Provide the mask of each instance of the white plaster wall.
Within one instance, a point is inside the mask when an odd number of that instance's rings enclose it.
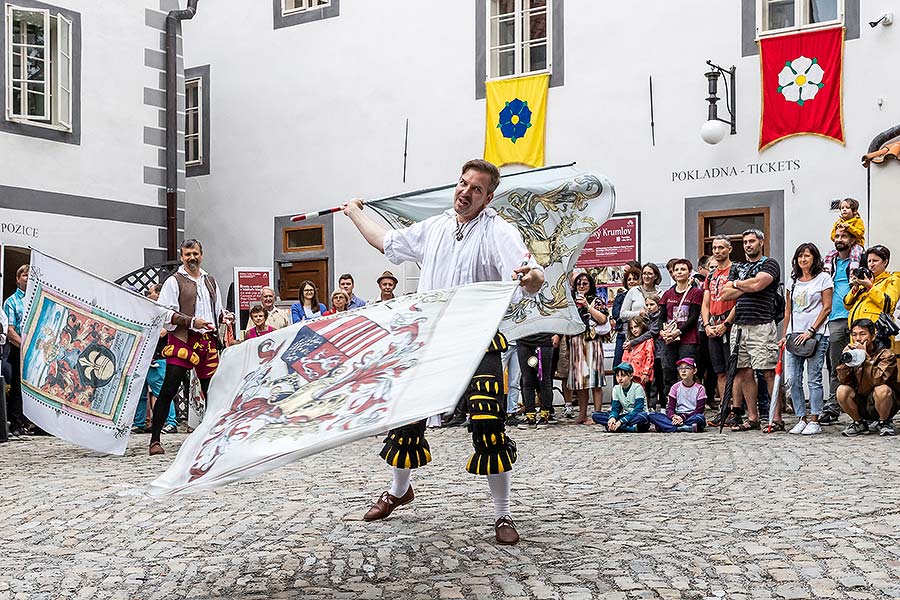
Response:
[[[143,165],[156,165],[156,153],[148,163],[143,142],[143,126],[157,124],[156,109],[143,105],[143,86],[158,87],[158,72],[144,66],[144,48],[158,48],[160,32],[145,26],[144,8],[159,5],[149,0],[129,0],[125,3],[106,0],[50,0],[51,4],[81,13],[82,30],[81,145],[74,145],[0,132],[0,182],[6,185],[143,204],[157,205],[157,189],[143,183]]]
[[[143,264],[143,248],[155,244],[158,229],[145,226],[103,220],[72,217],[0,208],[0,224],[19,224],[32,229],[6,229],[0,236],[0,243],[26,248],[32,247],[110,280],[116,279]]]
[[[339,17],[274,31],[270,3],[251,10],[239,3],[220,3],[185,24],[186,66],[211,64],[212,159],[210,176],[188,179],[187,235],[198,235],[215,254],[214,273],[225,277],[232,264],[271,264],[275,216],[329,207],[355,196],[374,197],[451,182],[464,159],[483,155],[485,103],[474,96],[474,3],[431,0],[371,2],[344,0]],[[653,261],[697,251],[684,245],[684,197],[785,189],[785,247],[788,254],[798,242],[812,240],[824,247],[835,215],[827,210],[832,199],[852,195],[865,202],[865,173],[858,161],[874,134],[897,123],[900,112],[900,78],[872,76],[893,71],[892,57],[900,53],[900,28],[870,29],[865,23],[891,8],[891,0],[868,0],[862,4],[862,37],[846,43],[844,89],[846,146],[811,136],[792,138],[758,154],[759,101],[759,56],[742,58],[740,2],[647,0],[639,13],[631,3],[567,0],[565,6],[565,85],[549,90],[546,164],[577,161],[582,168],[606,174],[617,185],[619,211],[643,210],[642,257]],[[738,133],[717,146],[704,145],[697,132],[706,117],[705,59],[738,67]],[[386,266],[384,262],[340,215],[336,216],[336,272],[354,271],[362,297],[375,295],[374,279]],[[781,160],[801,160],[801,170],[673,183],[672,171],[718,167]],[[873,186],[873,216],[881,220],[897,195],[896,180],[888,178],[883,187]],[[408,182],[401,182],[404,120],[410,118]],[[650,144],[648,76],[654,79],[656,146]],[[894,228],[886,228],[880,241],[892,245]],[[874,98],[885,99],[880,110]]]
[[[157,206],[157,188],[143,183],[143,166],[157,163],[156,149],[151,149],[143,144],[143,126],[157,124],[157,109],[143,105],[143,87],[159,87],[158,72],[144,66],[144,48],[158,48],[160,32],[145,26],[144,7],[158,7],[158,2],[139,0],[112,2],[105,0],[51,0],[52,4],[81,13],[82,34],[81,121],[81,145],[76,145],[0,132],[0,184],[17,187],[153,206]],[[38,227],[38,239],[3,233],[2,243],[25,246],[31,245],[105,277],[114,278],[142,265],[144,247],[158,248],[158,227],[0,208],[0,220]]]

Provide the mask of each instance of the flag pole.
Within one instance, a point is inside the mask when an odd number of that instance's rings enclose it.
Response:
[[[387,200],[402,200],[408,197],[454,188],[457,183],[452,183],[425,189],[372,199],[363,202],[364,205],[372,205],[373,207],[378,203]],[[342,210],[346,204],[327,209],[296,215],[291,217],[291,221],[296,222],[336,213]],[[509,174],[504,176],[505,181],[517,176],[531,174],[538,172],[574,166],[575,162],[553,165]]]
[[[343,205],[318,211],[302,214],[296,215],[291,217],[291,221],[296,222],[327,215],[342,211],[346,204]]]

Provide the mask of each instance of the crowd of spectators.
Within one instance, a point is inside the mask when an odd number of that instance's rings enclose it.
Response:
[[[784,284],[780,262],[766,255],[764,232],[749,228],[740,236],[745,261],[732,262],[732,239],[720,235],[711,242],[711,256],[700,256],[695,269],[690,259],[677,257],[665,263],[671,284],[666,287],[658,264],[630,262],[623,267],[619,291],[610,299],[589,273],[578,269],[570,276],[572,298],[584,328],[577,334],[538,333],[511,343],[503,358],[508,380],[508,423],[526,429],[558,424],[553,404],[554,380],[558,380],[564,401],[562,417],[580,424],[598,424],[611,432],[701,432],[708,424],[729,426],[735,432],[759,430],[769,433],[786,430],[783,413],[793,413],[797,419],[789,433],[814,436],[845,412],[851,421],[842,432],[846,437],[876,432],[884,436],[894,434],[893,419],[900,405],[894,317],[900,295],[900,274],[889,271],[891,251],[882,244],[863,249],[865,231],[854,199],[845,199],[831,234],[832,246],[824,256],[815,243],[803,242],[794,251]],[[267,286],[251,309],[246,329],[238,333],[235,341],[263,336],[291,324],[364,306],[366,302],[355,295],[353,275],[344,273],[325,304],[319,301],[322,292],[312,280],[304,280],[289,311],[276,305],[276,292]],[[4,376],[9,385],[7,413],[11,433],[18,436],[34,431],[21,411],[20,352],[24,294],[28,277],[28,264],[16,271],[16,291],[4,301],[0,324]],[[145,432],[165,374],[165,363],[158,351],[166,344],[163,331],[135,417],[134,431]],[[372,303],[392,300],[398,280],[389,270],[377,278],[379,295]],[[455,414],[429,421],[430,426],[463,424],[466,420],[463,402]],[[604,389],[609,374],[615,379],[608,410],[604,410]],[[604,342],[611,346],[611,374],[606,371]],[[164,432],[177,430],[173,405]],[[780,389],[774,389],[779,364],[783,377]],[[160,292],[157,284],[146,293],[154,301]]]
[[[863,248],[864,230],[855,199],[845,199],[831,234],[833,246],[824,257],[815,242],[801,243],[794,251],[784,284],[780,262],[765,254],[765,233],[751,228],[740,236],[745,261],[732,262],[732,239],[721,235],[712,240],[712,255],[699,257],[696,271],[688,258],[672,258],[665,264],[672,285],[661,290],[662,276],[655,263],[625,265],[618,294],[603,302],[589,273],[576,271],[572,278],[572,294],[585,325],[585,333],[554,338],[560,358],[554,360],[556,377],[560,380],[568,417],[571,392],[575,391],[579,423],[601,423],[609,432],[703,431],[707,424],[724,425],[736,432],[760,430],[769,433],[786,431],[783,413],[793,413],[798,418],[789,433],[814,436],[845,412],[852,420],[841,432],[847,436],[876,432],[883,436],[894,435],[893,419],[900,404],[894,318],[900,293],[900,273],[889,272],[890,250],[881,244]],[[603,378],[603,340],[611,345],[614,382],[610,410],[601,410]],[[527,402],[522,428],[532,427],[533,402]],[[594,413],[586,420],[587,395],[594,399]],[[775,389],[777,368],[782,374],[781,384]],[[523,389],[527,368],[521,364]],[[731,403],[718,411],[723,398]],[[608,322],[612,333],[603,335]]]

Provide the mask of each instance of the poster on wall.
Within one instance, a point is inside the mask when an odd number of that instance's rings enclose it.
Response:
[[[585,269],[596,281],[598,294],[607,302],[611,302],[615,296],[622,288],[622,278],[625,265],[630,261],[640,261],[640,212],[616,214],[591,234],[576,264],[577,268]]]
[[[240,325],[242,330],[246,328],[249,317],[249,309],[254,305],[259,303],[262,287],[273,287],[273,272],[271,268],[261,267],[234,267],[234,305],[236,310],[240,315]]]

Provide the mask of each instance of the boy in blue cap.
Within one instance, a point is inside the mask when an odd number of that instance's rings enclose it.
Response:
[[[645,432],[649,430],[650,423],[646,409],[646,398],[643,386],[633,382],[634,369],[630,363],[622,362],[613,369],[617,384],[613,388],[611,412],[594,412],[591,417],[595,422],[604,426],[610,432]]]

